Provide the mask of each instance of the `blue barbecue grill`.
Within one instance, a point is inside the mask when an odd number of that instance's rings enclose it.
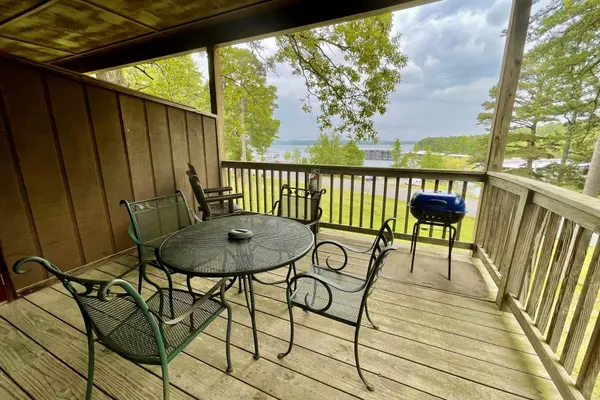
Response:
[[[410,203],[410,209],[411,213],[417,220],[413,228],[413,232],[411,242],[411,250],[412,255],[411,266],[411,273],[413,272],[417,241],[421,225],[438,226],[448,229],[449,233],[448,274],[448,279],[451,280],[451,256],[456,234],[456,228],[452,225],[461,221],[464,217],[466,213],[466,205],[464,199],[455,193],[449,193],[437,191],[418,191],[412,197]]]

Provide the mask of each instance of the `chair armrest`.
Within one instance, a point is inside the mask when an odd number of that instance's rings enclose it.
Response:
[[[203,189],[205,194],[228,192],[229,192],[233,190],[233,188],[229,186],[225,186],[227,187],[223,187],[209,188]]]
[[[204,200],[209,203],[219,202],[224,201],[233,200],[241,198],[243,198],[244,195],[240,193],[235,193],[237,194],[230,194],[218,196],[208,197]]]
[[[196,301],[195,301],[191,307],[187,309],[184,313],[177,317],[170,320],[162,321],[165,325],[175,325],[179,323],[191,315],[201,307],[206,301],[210,299],[217,290],[222,288],[229,280],[230,278],[225,277],[218,282],[200,298]]]
[[[196,214],[192,208],[188,208],[188,210],[193,219],[196,223],[201,222],[203,222]]]
[[[327,304],[321,308],[316,308],[309,304],[308,293],[304,295],[304,307],[314,312],[323,313],[329,309],[333,302],[333,297],[332,288],[349,293],[355,293],[363,290],[366,284],[355,288],[350,288],[342,286],[320,275],[309,272],[301,273],[296,275],[290,279],[286,293],[287,298],[289,303],[293,286],[295,286],[296,282],[301,279],[310,279],[320,283],[324,286],[328,294]]]
[[[276,215],[276,210],[280,202],[280,200],[276,200],[272,208],[267,214]]]
[[[359,292],[364,289],[366,285],[366,280],[362,285],[355,287],[348,287],[335,282],[321,275],[310,272],[303,272],[305,273],[296,274],[290,281],[290,285],[299,279],[306,279],[308,278],[316,280],[323,284],[341,291],[348,293],[354,293]]]

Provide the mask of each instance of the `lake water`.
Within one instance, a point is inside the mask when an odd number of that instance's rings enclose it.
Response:
[[[279,161],[283,162],[285,161],[283,157],[286,151],[293,152],[295,148],[299,149],[303,157],[309,158],[309,153],[306,151],[307,145],[272,145],[267,152],[267,158],[269,162]],[[381,160],[364,160],[364,166],[373,167],[389,167],[393,164],[391,161]],[[359,149],[392,149],[392,145],[359,145]],[[412,144],[403,144],[402,147],[403,153],[411,151],[414,145]]]

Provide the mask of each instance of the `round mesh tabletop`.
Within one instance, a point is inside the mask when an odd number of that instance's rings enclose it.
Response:
[[[240,215],[215,219],[193,225],[171,235],[161,244],[157,256],[160,262],[173,270],[190,275],[219,277],[247,275],[267,271],[288,265],[304,256],[313,245],[314,239],[311,230],[299,222],[281,217],[262,215]],[[229,239],[228,233],[231,229],[250,229],[254,234],[252,238],[240,240]]]

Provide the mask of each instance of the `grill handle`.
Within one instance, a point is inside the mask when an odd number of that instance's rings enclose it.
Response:
[[[427,202],[432,205],[445,206],[447,205],[447,202],[443,200],[437,199],[431,199]]]

